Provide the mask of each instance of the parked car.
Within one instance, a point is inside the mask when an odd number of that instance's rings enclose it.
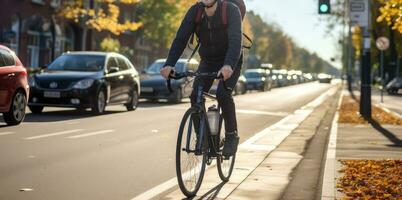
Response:
[[[28,76],[27,71],[13,51],[6,47],[0,44],[0,110],[7,125],[18,125],[24,120],[26,107],[29,94],[29,87],[27,77]]]
[[[332,77],[332,76],[327,74],[321,73],[317,75],[319,76],[318,77],[319,83],[331,83]]]
[[[247,92],[247,88],[246,77],[245,79],[244,75],[240,75],[237,83],[236,84],[234,89],[232,95],[241,95],[246,93]],[[211,87],[209,92],[212,94],[216,94],[217,89],[219,82],[219,80],[215,80],[212,86]]]
[[[173,94],[169,91],[166,85],[166,81],[160,74],[160,70],[164,65],[167,59],[158,59],[152,64],[144,70],[141,76],[141,98],[151,100],[166,99],[170,102],[175,103],[181,103],[182,99],[191,95],[193,82],[193,78],[185,78],[178,80],[171,80],[171,85],[173,90]],[[179,59],[175,67],[175,71],[182,72],[190,70],[195,71],[198,67],[199,63],[192,58],[189,63],[187,59]]]
[[[389,94],[398,94],[398,92],[401,88],[402,90],[402,77],[397,77],[392,80],[386,85],[386,89]]]
[[[244,73],[244,75],[246,79],[247,89],[250,90],[255,90],[266,91],[271,89],[272,87],[272,80],[270,76],[267,76],[267,74],[265,70],[261,69],[247,69]]]
[[[29,83],[31,87],[31,94],[28,105],[30,109],[33,113],[42,113],[44,106],[59,107],[71,107],[79,109],[91,108],[92,112],[96,114],[103,114],[106,106],[113,104],[124,104],[129,112],[137,108],[140,91],[139,75],[131,62],[125,57],[117,53],[95,52],[67,52],[62,55],[52,62],[46,69],[41,72],[36,74],[29,79]]]
[[[247,91],[247,81],[244,75],[240,75],[240,76],[234,90],[234,95],[241,95],[246,93]]]

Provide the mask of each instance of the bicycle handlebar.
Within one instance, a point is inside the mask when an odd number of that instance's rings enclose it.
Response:
[[[228,89],[225,83],[225,81],[223,81],[223,77],[221,73],[218,77],[218,72],[194,72],[190,71],[182,72],[176,72],[172,70],[170,74],[169,73],[169,77],[167,80],[167,85],[169,92],[173,93],[173,90],[171,86],[171,79],[177,80],[180,79],[187,77],[207,77],[217,79],[221,79],[223,83],[224,88],[227,89]]]

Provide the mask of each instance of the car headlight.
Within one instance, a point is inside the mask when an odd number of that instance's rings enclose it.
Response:
[[[85,79],[80,81],[79,81],[72,87],[75,89],[86,89],[92,86],[94,82],[94,80],[92,79]]]
[[[36,87],[36,82],[34,78],[35,77],[29,77],[28,79],[28,83],[30,87]]]

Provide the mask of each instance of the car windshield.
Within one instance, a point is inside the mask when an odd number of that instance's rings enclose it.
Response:
[[[54,70],[73,71],[86,71],[91,72],[103,70],[105,61],[105,56],[93,55],[63,55],[59,57],[53,62],[48,66],[48,70]]]
[[[256,72],[245,72],[244,76],[247,78],[261,78],[262,77],[260,73]]]
[[[163,62],[154,62],[153,64],[148,67],[145,71],[147,74],[159,74],[162,67],[163,67],[165,63]],[[184,66],[184,62],[179,62],[177,63],[175,68],[177,72],[184,72],[185,68]]]

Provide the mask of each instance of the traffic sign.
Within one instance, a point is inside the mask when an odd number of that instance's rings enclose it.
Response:
[[[390,42],[388,38],[384,37],[379,37],[376,41],[376,45],[379,50],[384,51],[388,49],[390,45]]]
[[[350,20],[352,25],[358,25],[362,27],[368,27],[369,25],[369,1],[367,0],[350,0],[349,2]]]

